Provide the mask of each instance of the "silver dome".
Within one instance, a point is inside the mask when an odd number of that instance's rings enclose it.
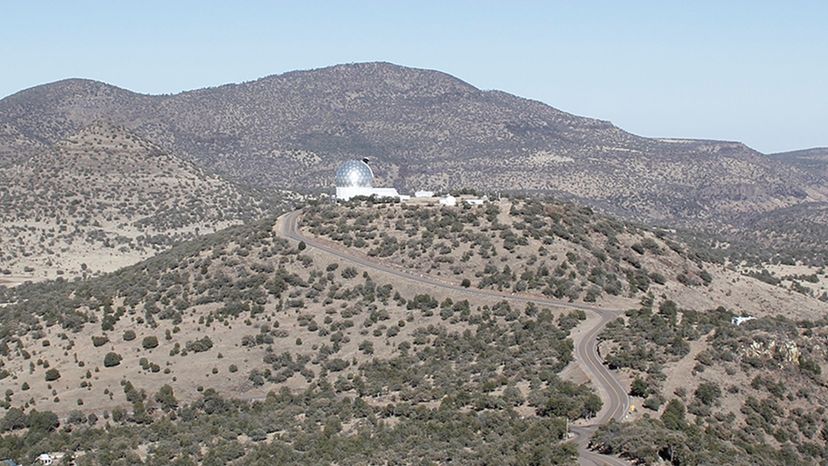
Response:
[[[335,181],[337,187],[372,187],[373,175],[371,168],[365,162],[357,160],[348,160],[338,167],[336,172]]]

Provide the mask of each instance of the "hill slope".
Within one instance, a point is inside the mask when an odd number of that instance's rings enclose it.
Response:
[[[79,80],[62,81],[23,91],[0,101],[0,124],[11,125],[27,138],[49,145],[100,118],[127,127],[168,151],[181,154],[216,173],[257,186],[293,189],[329,189],[335,164],[347,158],[370,156],[382,181],[409,189],[473,187],[488,190],[518,190],[550,192],[637,219],[690,226],[746,226],[740,215],[762,213],[807,202],[823,202],[828,192],[822,179],[733,142],[653,139],[632,135],[604,121],[575,116],[538,102],[495,91],[483,91],[441,72],[409,68],[383,63],[365,63],[286,73],[246,83],[226,85],[168,96],[140,95],[98,82]]]
[[[69,430],[54,438],[51,449],[73,448],[91,464],[200,462],[220,458],[232,464],[272,464],[274,456],[288,462],[362,464],[456,462],[572,464],[576,450],[565,438],[567,422],[592,417],[602,405],[590,387],[562,371],[573,358],[573,332],[581,332],[583,312],[506,302],[512,294],[570,297],[575,304],[587,298],[589,284],[609,284],[595,299],[600,304],[668,297],[697,312],[681,322],[690,326],[713,303],[733,310],[708,313],[728,316],[744,310],[761,315],[785,313],[807,320],[825,312],[825,304],[804,293],[794,293],[706,262],[701,254],[668,237],[567,204],[517,199],[480,208],[405,208],[392,204],[309,208],[302,223],[303,233],[318,232],[333,243],[350,244],[378,262],[406,261],[407,268],[443,280],[474,279],[474,287],[502,292],[467,297],[338,259],[279,237],[280,225],[272,219],[237,226],[177,246],[146,261],[105,276],[75,282],[57,281],[0,290],[0,335],[0,377],[6,387],[0,455],[26,457],[40,452],[43,433],[59,424]],[[431,249],[444,258],[432,269],[425,266]],[[738,453],[750,457],[749,445]]]
[[[17,145],[30,150],[23,155],[15,150],[16,157],[6,156],[0,166],[0,199],[4,208],[0,212],[0,235],[5,239],[0,247],[0,269],[16,280],[46,278],[65,273],[72,275],[114,270],[152,255],[176,242],[193,237],[199,232],[210,232],[261,214],[263,209],[255,197],[175,156],[119,127],[103,124],[93,124],[47,148],[15,134]]]
[[[808,172],[821,174],[823,176],[828,176],[828,148],[815,148],[786,152],[770,154],[769,157],[775,160],[791,165]]]

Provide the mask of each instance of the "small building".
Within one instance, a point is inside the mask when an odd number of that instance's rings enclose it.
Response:
[[[756,317],[752,316],[734,316],[731,321],[733,325],[739,326],[744,323],[748,321],[756,319]]]
[[[457,201],[455,197],[449,194],[439,199],[439,203],[440,205],[451,206],[455,206],[457,205]]]
[[[434,197],[434,191],[421,190],[414,192],[414,197],[417,198],[421,198]]]

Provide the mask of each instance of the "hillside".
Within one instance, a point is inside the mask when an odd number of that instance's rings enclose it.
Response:
[[[303,211],[300,230],[372,261],[489,293],[465,295],[336,258],[316,248],[281,238],[281,223],[271,218],[206,235],[115,273],[76,282],[61,280],[0,290],[0,369],[6,387],[0,455],[27,458],[42,451],[74,450],[83,464],[169,464],[179,461],[272,464],[275,457],[284,462],[363,464],[450,462],[572,464],[578,448],[566,439],[567,422],[584,422],[601,410],[602,401],[572,366],[574,344],[594,316],[577,309],[585,301],[612,308],[633,308],[656,298],[679,303],[685,316],[674,325],[716,322],[747,312],[770,319],[781,314],[815,322],[828,306],[809,293],[794,291],[713,262],[667,234],[599,215],[586,208],[560,202],[514,199],[479,207],[437,208],[365,203],[348,206],[310,206]],[[561,298],[553,309],[512,300],[535,296]],[[808,350],[807,357],[823,365],[825,356]],[[39,443],[46,432],[57,429],[47,447]],[[702,327],[681,336],[706,335]],[[636,373],[623,369],[628,384]],[[785,445],[772,444],[774,455]]]
[[[780,162],[791,165],[800,169],[811,173],[820,174],[824,177],[828,175],[828,148],[814,148],[808,149],[770,154],[769,157]]]
[[[104,124],[93,124],[59,141],[48,148],[25,139],[22,135],[5,133],[16,142],[14,149],[0,164],[0,235],[5,239],[0,246],[0,279],[16,282],[29,279],[39,280],[64,275],[68,277],[114,270],[138,261],[200,233],[212,232],[260,215],[265,209],[258,198],[132,134],[122,128]]]
[[[639,411],[631,422],[606,426],[593,439],[593,444],[602,451],[621,455],[650,464],[660,461],[670,461],[674,464],[731,464],[736,465],[823,464],[828,456],[824,426],[827,420],[824,407],[828,401],[824,372],[826,367],[825,343],[828,339],[828,323],[822,315],[806,320],[787,319],[784,314],[762,317],[736,326],[731,323],[732,313],[721,307],[699,311],[678,306],[672,300],[650,299],[606,328],[602,351],[610,365],[623,371],[630,378],[630,392]]]
[[[127,127],[136,134],[215,173],[252,186],[304,191],[331,190],[331,174],[339,161],[370,156],[381,181],[409,190],[471,187],[489,191],[517,191],[553,194],[629,218],[677,226],[713,228],[728,234],[751,229],[751,216],[826,200],[825,178],[797,166],[781,162],[734,142],[644,138],[623,131],[608,122],[572,115],[544,104],[497,91],[480,90],[445,73],[380,63],[361,63],[276,75],[249,82],[162,96],[141,95],[91,80],[66,80],[26,90],[0,101],[0,123],[41,144],[52,145],[92,122],[102,120]],[[748,242],[762,241],[763,233],[747,237]]]
[[[309,233],[387,264],[440,277],[449,282],[473,288],[535,294],[578,302],[628,303],[648,295],[665,296],[691,308],[726,307],[760,315],[782,313],[790,317],[815,318],[828,309],[824,269],[804,268],[798,273],[724,264],[716,254],[684,244],[669,231],[655,229],[605,216],[577,204],[517,198],[488,204],[478,208],[467,206],[460,208],[419,207],[396,204],[353,204],[348,209],[322,204],[305,209],[301,225]],[[808,288],[811,272],[820,286]]]
[[[571,464],[577,448],[565,440],[567,420],[592,417],[602,403],[588,386],[562,380],[557,375],[572,359],[573,345],[567,334],[584,318],[579,313],[528,306],[515,307],[500,299],[461,299],[345,264],[275,236],[279,225],[269,220],[231,228],[178,246],[147,261],[105,276],[74,283],[58,281],[6,289],[0,301],[11,302],[0,315],[0,375],[6,388],[0,455],[28,459],[44,446],[36,443],[59,423],[62,434],[50,437],[50,451],[74,450],[81,464],[165,464],[188,460],[210,464],[218,458],[233,464],[273,464],[274,460],[312,464],[370,464],[436,462],[521,463],[533,458],[546,464]]]

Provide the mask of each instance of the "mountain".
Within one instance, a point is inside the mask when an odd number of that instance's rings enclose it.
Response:
[[[123,128],[106,123],[94,123],[48,146],[7,129],[3,134],[8,152],[0,153],[0,205],[0,234],[4,239],[0,249],[0,279],[17,281],[109,271],[134,263],[176,243],[202,233],[212,232],[260,215],[265,211],[261,199],[133,134]]]
[[[38,144],[51,145],[99,119],[127,128],[134,133],[213,172],[250,186],[307,191],[330,190],[335,165],[348,158],[370,157],[381,182],[409,190],[470,187],[490,191],[540,192],[575,200],[630,218],[660,223],[725,230],[746,228],[745,217],[807,202],[824,202],[828,193],[823,176],[768,157],[736,142],[646,138],[630,134],[605,121],[571,115],[545,104],[498,91],[485,91],[439,71],[408,68],[387,63],[358,63],[271,76],[254,81],[161,96],[142,95],[93,81],[73,79],[27,89],[0,101],[0,124]]]
[[[821,148],[815,148],[785,152],[769,154],[770,158],[795,167],[804,171],[820,175],[824,177],[828,177],[828,148],[823,147]]]

